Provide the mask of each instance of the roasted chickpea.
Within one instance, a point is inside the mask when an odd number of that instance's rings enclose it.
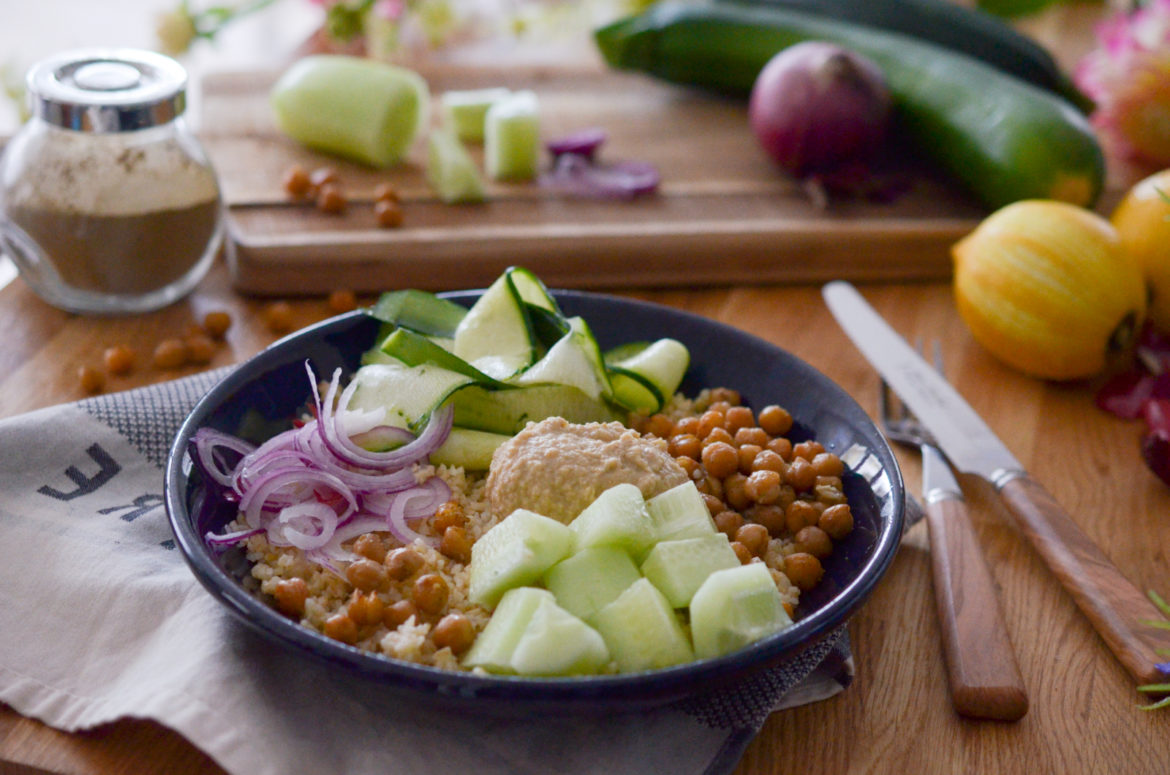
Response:
[[[437,648],[448,648],[457,655],[465,651],[471,646],[475,639],[474,627],[468,618],[460,614],[447,614],[435,626],[432,637],[434,643]]]
[[[302,165],[292,165],[285,172],[282,179],[282,185],[286,193],[290,196],[296,198],[302,198],[308,195],[312,188],[312,183],[308,172]]]
[[[699,462],[694,458],[683,456],[675,457],[676,462],[683,470],[689,479],[694,479],[696,475],[696,471],[700,470]]]
[[[785,515],[788,531],[794,535],[806,526],[818,524],[820,514],[810,502],[803,500],[795,500],[786,507]]]
[[[463,527],[453,525],[446,528],[442,535],[439,546],[440,553],[461,564],[467,564],[471,557],[471,541]]]
[[[674,427],[674,431],[673,435],[678,435],[689,434],[698,437],[699,423],[698,417],[692,416],[687,416],[677,421]]]
[[[760,446],[753,444],[746,444],[738,447],[738,454],[739,470],[746,474],[750,474],[754,470],[752,468],[755,458],[762,450]]]
[[[724,479],[724,487],[723,500],[732,508],[741,510],[746,508],[751,504],[751,500],[746,493],[745,486],[747,478],[744,474],[737,472],[732,474]]]
[[[721,499],[725,497],[723,485],[723,480],[710,475],[706,475],[695,481],[696,486],[699,490],[701,494],[707,494]]]
[[[330,184],[337,184],[340,180],[338,173],[333,167],[321,167],[313,170],[309,176],[310,183],[313,188],[319,189]]]
[[[710,401],[713,403],[725,404],[729,407],[739,405],[742,401],[741,394],[735,389],[723,387],[710,388],[709,395]]]
[[[432,523],[436,533],[441,534],[449,527],[456,526],[461,527],[465,526],[467,520],[465,512],[463,508],[459,502],[452,500],[446,502],[439,507],[434,515]]]
[[[767,529],[762,525],[750,523],[745,523],[736,531],[735,540],[745,546],[754,556],[763,557],[770,539]]]
[[[741,406],[731,406],[726,411],[725,416],[726,428],[730,433],[734,434],[739,430],[754,426],[755,422],[754,414],[750,408]]]
[[[359,627],[374,625],[382,622],[384,613],[384,602],[374,593],[362,593],[355,591],[347,606],[347,614]]]
[[[854,523],[850,507],[847,503],[827,507],[820,515],[817,525],[834,540],[840,540],[844,538],[852,531]]]
[[[273,333],[283,333],[289,331],[293,326],[293,311],[291,305],[283,301],[267,304],[262,311],[262,318],[267,329]]]
[[[181,368],[188,360],[188,351],[186,343],[176,338],[168,338],[160,342],[153,351],[152,362],[158,368],[167,370]]]
[[[687,457],[698,460],[702,452],[702,445],[698,437],[690,434],[683,434],[674,436],[670,438],[668,448],[671,455],[677,457]]]
[[[411,600],[419,611],[430,614],[437,614],[446,607],[449,595],[449,588],[447,582],[439,575],[435,573],[421,575],[414,583],[411,594]]]
[[[400,547],[387,554],[384,562],[388,576],[395,581],[402,581],[408,578],[424,566],[426,560],[416,551],[407,547]]]
[[[398,190],[391,183],[379,183],[374,190],[374,201],[400,202],[400,197]]]
[[[720,427],[716,427],[709,432],[703,439],[703,445],[705,446],[717,443],[724,443],[732,446],[734,440],[731,434],[724,428]]]
[[[832,542],[827,533],[818,526],[807,526],[798,531],[794,538],[794,544],[797,551],[807,553],[822,560],[832,552]]]
[[[358,632],[358,627],[355,621],[346,614],[338,613],[325,620],[323,627],[324,634],[328,637],[350,645],[356,643]]]
[[[745,492],[749,499],[758,504],[765,504],[774,503],[780,496],[781,479],[780,474],[774,471],[765,469],[753,472],[747,479],[744,486]]]
[[[305,605],[308,595],[308,589],[304,580],[300,578],[279,580],[275,585],[272,592],[278,610],[290,616],[299,616],[303,614]]]
[[[810,462],[818,455],[825,452],[823,445],[816,441],[809,440],[795,444],[793,448],[793,454],[795,457],[802,458]]]
[[[793,458],[792,443],[787,438],[779,437],[770,440],[765,446],[765,448],[777,454],[786,462],[791,462]]]
[[[386,567],[380,563],[368,558],[363,558],[353,562],[346,568],[345,575],[347,580],[356,588],[364,592],[384,590],[388,587],[389,580]]]
[[[757,416],[757,421],[762,429],[770,435],[779,436],[786,434],[791,429],[793,421],[789,412],[778,405],[770,405],[762,408]]]
[[[758,471],[765,470],[772,471],[782,476],[787,472],[789,466],[779,455],[772,451],[767,449],[759,451],[753,460],[752,465],[752,471]]]
[[[746,546],[738,541],[732,541],[730,545],[742,566],[748,564],[753,560],[754,556]]]
[[[374,205],[374,209],[375,219],[378,226],[384,228],[396,228],[402,226],[405,220],[405,216],[401,206],[397,201],[385,200],[377,200]]]
[[[395,630],[413,616],[418,619],[418,611],[413,603],[409,600],[401,600],[384,607],[383,616],[383,623],[389,630]]]
[[[739,470],[739,456],[737,450],[730,444],[719,440],[704,447],[701,454],[702,462],[709,474],[722,479]]]
[[[788,467],[785,477],[785,481],[789,484],[798,492],[806,491],[813,487],[815,483],[816,475],[807,459],[800,457],[795,457]]]
[[[709,513],[714,516],[725,509],[725,505],[722,500],[714,496],[707,494],[701,494]]]
[[[709,409],[699,417],[699,431],[697,435],[701,438],[705,438],[716,428],[725,428],[725,415],[721,412],[713,409]]]
[[[329,310],[336,314],[340,314],[351,311],[357,307],[357,300],[356,295],[352,290],[346,289],[336,289],[330,293],[327,299],[327,305]]]
[[[762,447],[766,446],[771,437],[761,428],[757,427],[741,427],[734,432],[734,442],[737,446],[754,445],[758,447]]]
[[[352,548],[354,553],[378,563],[383,563],[387,554],[387,548],[382,538],[375,533],[367,533],[358,537],[355,541]]]
[[[819,560],[814,556],[806,552],[794,552],[785,558],[784,573],[795,586],[802,591],[809,591],[820,581],[824,574],[823,568]]]
[[[844,472],[844,464],[837,455],[825,451],[814,456],[811,462],[814,470],[819,477],[841,477]]]
[[[106,349],[103,354],[103,358],[106,370],[112,375],[122,375],[129,374],[133,369],[135,361],[135,351],[126,345],[116,345]]]
[[[783,507],[773,503],[753,506],[747,510],[746,517],[756,523],[765,527],[771,536],[777,536],[783,533],[787,526],[785,511]]]
[[[674,429],[674,424],[665,414],[656,413],[647,418],[643,433],[665,439],[669,439]]]
[[[743,517],[739,512],[731,510],[724,510],[715,514],[713,517],[716,529],[733,539],[739,529],[744,523]]]
[[[204,317],[202,326],[206,333],[214,339],[222,339],[230,328],[232,321],[231,315],[225,311],[210,311]]]
[[[78,368],[77,374],[80,387],[86,394],[96,394],[101,392],[105,387],[106,382],[105,375],[97,369],[88,365],[84,365]]]
[[[204,365],[208,363],[213,359],[216,349],[215,344],[211,338],[205,334],[197,334],[189,336],[185,339],[185,343],[187,350],[187,360],[191,363],[200,365]]]
[[[814,492],[817,502],[823,504],[827,507],[846,503],[847,499],[840,484],[822,483],[819,476],[817,485],[814,485]]]
[[[337,215],[344,213],[348,205],[348,201],[340,186],[333,183],[327,183],[319,188],[316,198],[317,209],[324,213]]]

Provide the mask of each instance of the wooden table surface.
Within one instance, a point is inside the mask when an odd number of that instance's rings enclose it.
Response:
[[[1031,701],[1030,713],[1017,723],[967,721],[955,715],[950,704],[933,601],[925,523],[910,529],[886,577],[850,626],[857,667],[856,683],[837,698],[774,715],[744,756],[737,773],[900,773],[904,772],[1073,773],[1160,773],[1170,767],[1170,712],[1142,712],[1137,706],[1145,700],[1001,508],[978,481],[964,479],[980,543],[990,563]],[[864,285],[862,291],[897,330],[909,337],[938,337],[944,342],[949,375],[1026,466],[1046,484],[1086,531],[1141,589],[1156,588],[1169,595],[1170,490],[1144,468],[1138,452],[1139,428],[1094,410],[1091,386],[1045,384],[1006,370],[974,343],[957,315],[947,283]],[[124,343],[138,350],[140,366],[129,377],[112,379],[107,390],[125,389],[188,372],[161,372],[145,363],[154,345],[215,309],[229,310],[235,322],[211,366],[241,362],[277,337],[264,324],[264,302],[233,293],[221,263],[192,296],[158,313],[124,318],[87,318],[56,311],[36,298],[19,278],[0,290],[0,391],[0,417],[82,397],[76,374],[79,364],[98,363],[105,347]],[[725,321],[782,346],[828,374],[874,415],[879,380],[831,319],[814,285],[635,292],[630,294]],[[0,706],[0,772],[111,775],[118,773],[205,773],[218,771],[214,763],[174,733],[151,723],[126,719],[83,734],[63,734]],[[323,298],[291,299],[297,326],[331,314]],[[917,493],[919,472],[915,454],[901,454],[908,486]]]

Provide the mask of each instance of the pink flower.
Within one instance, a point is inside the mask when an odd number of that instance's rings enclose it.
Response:
[[[1103,138],[1119,156],[1135,161],[1163,166],[1170,166],[1170,0],[1151,0],[1147,5],[1131,13],[1120,13],[1102,22],[1097,29],[1098,48],[1079,61],[1074,77],[1078,86],[1097,103],[1091,120]]]
[[[406,3],[402,0],[376,0],[373,10],[373,13],[382,18],[389,21],[396,21],[400,19],[406,9]]]

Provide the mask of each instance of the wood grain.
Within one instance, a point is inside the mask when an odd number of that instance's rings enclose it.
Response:
[[[1027,713],[1029,702],[1012,643],[1005,626],[995,585],[969,518],[966,503],[959,497],[926,502],[925,510],[929,533],[934,589],[953,705],[958,714],[972,718],[1017,721]]]
[[[947,247],[973,226],[984,212],[955,188],[926,170],[917,159],[901,157],[886,162],[912,182],[908,192],[890,203],[839,197],[829,209],[820,208],[801,185],[776,171],[749,133],[744,104],[657,82],[640,75],[589,68],[431,68],[424,71],[433,93],[492,85],[534,90],[540,98],[543,136],[552,137],[589,126],[603,126],[609,137],[601,152],[602,160],[637,159],[654,163],[664,175],[659,194],[630,201],[599,201],[568,197],[535,184],[490,184],[488,203],[453,206],[438,201],[424,179],[424,148],[416,146],[403,165],[379,172],[302,149],[274,128],[267,98],[274,74],[218,73],[204,80],[201,137],[217,170],[228,207],[233,284],[242,291],[270,294],[312,294],[322,276],[358,290],[373,291],[395,284],[434,289],[486,285],[510,264],[528,265],[550,284],[562,287],[634,287],[765,281],[821,281],[839,277],[863,279],[941,279],[951,273]],[[280,186],[284,171],[295,163],[310,169],[326,165],[336,168],[352,203],[341,216],[318,213],[310,202],[291,202]],[[400,191],[406,221],[400,229],[377,228],[371,204],[375,185],[391,181]]]
[[[1140,684],[1166,683],[1166,674],[1157,667],[1159,649],[1170,650],[1170,631],[1142,624],[1163,618],[1154,604],[1134,585],[1084,532],[1043,486],[1025,474],[1009,481],[1001,487],[1001,494],[1007,506],[1020,522],[1023,531],[1117,658]]]

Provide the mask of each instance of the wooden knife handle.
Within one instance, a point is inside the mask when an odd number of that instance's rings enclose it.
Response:
[[[1164,683],[1167,677],[1155,666],[1161,660],[1156,649],[1170,649],[1170,632],[1142,624],[1143,621],[1163,619],[1160,611],[1133,583],[1129,581],[1079,527],[1043,486],[1025,473],[1010,480],[1000,488],[1000,496],[1018,520],[1023,531],[1113,653],[1139,684]]]
[[[954,709],[961,715],[972,718],[1014,721],[1023,717],[1028,709],[1028,698],[1013,647],[1004,624],[993,580],[968,516],[965,501],[951,498],[928,504],[926,510],[929,531],[935,595]]]

